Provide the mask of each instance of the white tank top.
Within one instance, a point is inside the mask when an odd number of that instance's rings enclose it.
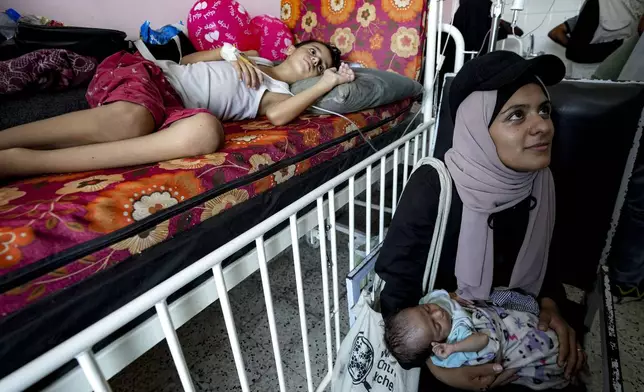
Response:
[[[256,90],[248,87],[240,80],[232,64],[225,61],[199,62],[194,64],[182,65],[166,60],[155,60],[156,64],[162,69],[168,81],[180,96],[186,108],[202,108],[207,110],[222,121],[238,121],[257,117],[259,107],[263,94],[267,91],[290,94],[288,84],[271,78],[265,75],[263,84]]]

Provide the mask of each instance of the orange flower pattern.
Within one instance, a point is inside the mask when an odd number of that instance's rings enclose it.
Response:
[[[355,7],[355,0],[321,0],[321,13],[324,19],[325,19],[330,23],[336,25],[346,22],[350,17]]]
[[[159,167],[166,170],[189,169],[197,169],[208,165],[217,166],[222,165],[226,160],[227,153],[212,153],[200,157],[182,158],[159,163]]]
[[[424,0],[381,0],[382,8],[394,22],[409,22],[415,20],[423,10],[424,4]]]
[[[169,221],[165,221],[152,229],[144,231],[134,236],[120,242],[112,246],[111,248],[117,250],[126,250],[131,254],[136,254],[140,253],[144,250],[163,241],[168,237],[169,231]]]
[[[412,62],[409,62],[405,68],[404,73],[404,75],[412,79],[418,79],[421,67],[421,62],[419,57],[416,57],[416,61]]]
[[[276,184],[275,180],[273,175],[269,175],[253,183],[253,187],[256,193],[259,194],[264,192],[274,187]]]
[[[300,0],[281,0],[281,18],[284,22],[289,28],[294,29],[299,21],[300,15],[300,6],[301,8]]]
[[[355,61],[356,56],[362,58],[361,64],[368,62],[370,67],[418,78],[418,65],[422,60],[422,50],[425,38],[424,24],[427,12],[428,2],[423,0],[310,0],[298,4],[301,8],[301,20],[294,24],[293,32],[298,42],[312,38],[332,43],[340,49],[343,61]],[[282,0],[282,19],[288,26],[292,25],[293,0]],[[365,54],[357,55],[353,52],[361,52],[370,54],[367,62]]]
[[[249,199],[249,195],[247,191],[243,189],[234,189],[205,203],[204,210],[201,215],[201,222],[218,214],[222,211],[230,208],[235,205],[243,202]]]
[[[291,179],[332,158],[354,145],[363,143],[360,135],[304,160],[272,171],[270,166],[283,160],[291,158],[355,129],[354,125],[331,115],[317,116],[308,114],[283,127],[274,127],[265,119],[225,124],[226,145],[218,152],[202,156],[172,160],[152,165],[28,179],[8,184],[0,188],[0,275],[34,263],[45,257],[152,217],[160,211],[177,205],[226,183],[260,171],[266,172],[261,178],[190,208],[186,212],[159,223],[150,229],[136,234],[80,260],[72,262],[27,284],[0,294],[0,314],[9,314],[32,302],[78,282],[108,267],[127,260],[131,255],[141,253],[202,221]],[[350,115],[348,117],[360,127],[372,124],[408,108],[409,101]],[[385,131],[397,123],[393,122],[370,132],[369,136]]]
[[[375,34],[375,35],[371,37],[369,41],[370,43],[370,49],[373,50],[378,50],[382,48],[382,44],[384,39],[382,35],[378,34]]]
[[[103,192],[87,206],[88,212],[86,216],[91,231],[102,233],[108,233],[148,217],[161,210],[175,205],[201,193],[204,191],[200,181],[196,178],[192,172],[179,172],[175,174],[161,174],[135,181],[120,183],[112,189]]]
[[[273,145],[276,143],[288,141],[288,131],[284,130],[263,130],[265,131],[251,133],[247,132],[241,133],[235,133],[227,134],[226,136],[225,149],[244,149],[250,146],[266,146]]]
[[[19,263],[22,258],[22,253],[21,248],[33,242],[35,237],[33,231],[30,227],[20,227],[16,228],[0,227],[0,269],[11,267]]]
[[[304,144],[307,146],[315,146],[319,144],[320,136],[319,131],[313,128],[307,128],[303,130],[302,131]]]
[[[96,192],[106,188],[112,184],[123,180],[123,175],[96,175],[66,183],[63,188],[59,189],[56,193],[62,195],[64,195],[81,192]]]
[[[361,65],[366,68],[377,68],[377,64],[374,58],[370,52],[366,51],[354,51],[349,54],[348,59],[350,61]]]
[[[364,127],[366,124],[365,118],[358,114],[350,114],[346,116],[352,122],[350,122],[343,118],[340,118],[334,121],[334,138],[340,137]],[[362,140],[362,136],[358,135],[340,144],[346,150],[354,147],[358,143],[358,139]]]
[[[0,188],[0,206],[6,205],[15,200],[20,198],[26,194],[24,191],[20,191],[18,188],[9,187],[5,188]]]

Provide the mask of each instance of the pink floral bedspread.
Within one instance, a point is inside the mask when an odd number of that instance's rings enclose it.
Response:
[[[296,156],[311,148],[355,130],[355,125],[339,117],[307,115],[284,127],[275,127],[265,120],[230,123],[225,126],[226,144],[221,151],[204,156],[173,160],[147,166],[35,178],[19,181],[0,188],[0,275],[19,269],[52,255],[127,226],[218,186],[257,171],[280,160]],[[126,259],[187,229],[259,194],[363,142],[358,136],[258,180],[225,193],[191,209],[187,212],[163,222],[152,229],[121,241],[0,295],[0,318],[30,303],[71,285]],[[408,109],[410,104],[409,100],[350,115],[350,119],[361,128],[391,117]],[[402,116],[366,134],[371,138],[390,129],[401,121]]]

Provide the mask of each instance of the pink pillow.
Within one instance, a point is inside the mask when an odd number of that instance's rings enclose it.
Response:
[[[288,49],[294,42],[294,37],[291,31],[280,19],[267,15],[262,15],[253,18],[251,22],[253,27],[253,31],[255,35],[260,37],[259,48],[259,56],[273,61],[286,59]]]
[[[208,50],[220,47],[227,42],[244,51],[258,48],[259,43],[257,37],[253,34],[251,26],[251,19],[244,7],[235,0],[198,0],[191,9],[188,16],[187,26],[190,40],[198,51]]]

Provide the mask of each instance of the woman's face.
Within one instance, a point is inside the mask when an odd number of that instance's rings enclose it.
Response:
[[[551,157],[551,146],[554,133],[554,127],[551,117],[551,104],[538,84],[528,84],[518,89],[515,93],[505,104],[490,127],[490,135],[496,147],[497,153],[502,163],[511,169],[522,172],[535,171],[549,166]]]

